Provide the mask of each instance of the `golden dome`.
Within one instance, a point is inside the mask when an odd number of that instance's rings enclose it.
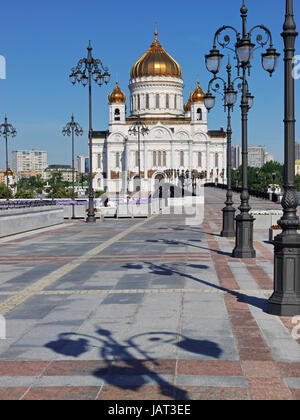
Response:
[[[191,111],[191,106],[192,96],[193,92],[191,92],[190,96],[187,102],[185,103],[184,108],[185,113],[187,113]]]
[[[109,96],[108,98],[110,103],[125,103],[126,101],[126,96],[123,91],[119,88],[118,83],[119,82],[116,82],[116,86]]]
[[[203,103],[204,101],[205,92],[200,88],[199,81],[197,83],[197,87],[194,91],[191,96],[190,102],[195,103]]]
[[[182,78],[182,71],[179,65],[163,48],[157,39],[157,32],[155,32],[155,39],[151,46],[145,54],[136,62],[131,71],[131,79],[136,79],[136,78],[153,76],[166,77],[171,77]]]

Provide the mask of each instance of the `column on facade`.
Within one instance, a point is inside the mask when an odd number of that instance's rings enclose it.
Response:
[[[145,140],[143,141],[144,147],[144,179],[148,180],[148,147],[146,142]]]
[[[210,145],[209,140],[206,145],[207,148],[206,153],[206,162],[207,178],[210,179],[210,173],[211,169],[210,160]]]
[[[227,169],[226,171],[227,165],[227,146],[228,145],[224,144],[223,149],[223,168],[222,168],[224,171],[224,178],[223,178],[225,182],[225,179],[227,179]]]
[[[124,140],[124,164],[122,170],[122,175],[123,173],[122,180],[122,189],[124,194],[126,194],[128,190],[128,140],[127,136]]]
[[[193,169],[192,165],[193,167],[193,160],[192,158],[193,154],[192,156],[193,150],[193,144],[192,140],[189,140],[188,143],[189,149],[189,153],[188,166],[191,171]]]
[[[172,139],[171,142],[171,149],[170,164],[171,169],[175,169],[175,165],[174,167],[175,162],[174,149],[174,143]]]

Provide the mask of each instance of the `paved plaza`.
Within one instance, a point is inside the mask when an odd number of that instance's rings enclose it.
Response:
[[[268,242],[268,230],[255,231],[256,260],[241,260],[230,257],[235,240],[220,238],[222,211],[225,191],[207,188],[206,193],[205,216],[203,226],[188,226],[183,215],[157,215],[147,219],[106,220],[95,225],[80,221],[68,222],[58,227],[0,240],[0,313],[6,318],[6,340],[0,340],[0,399],[186,400],[229,399],[300,399],[300,342],[293,339],[291,332],[294,327],[290,318],[278,318],[267,314],[267,301],[273,290],[273,247]],[[272,203],[252,199],[253,208],[280,208]]]

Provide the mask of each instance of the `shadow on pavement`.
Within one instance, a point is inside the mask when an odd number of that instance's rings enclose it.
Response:
[[[165,264],[156,264],[148,262],[145,262],[144,265],[148,266],[150,270],[150,273],[160,275],[169,276],[175,274],[181,276],[185,278],[190,279],[207,286],[215,289],[229,294],[237,298],[237,302],[240,302],[248,304],[261,310],[267,314],[268,301],[267,299],[261,298],[255,296],[251,296],[213,284],[206,281],[193,276],[193,275],[179,271],[174,269],[174,266],[170,267]],[[204,270],[210,268],[206,265],[194,264],[187,264],[186,267],[197,268],[195,269]],[[141,269],[144,267],[141,264],[137,265],[129,263],[122,267],[129,269]]]
[[[223,352],[219,345],[211,341],[205,340],[197,340],[191,339],[180,334],[164,332],[152,332],[140,334],[131,337],[122,344],[115,339],[110,331],[105,329],[99,329],[95,331],[95,336],[73,333],[66,333],[60,334],[58,340],[53,342],[49,342],[46,347],[64,356],[72,356],[76,358],[84,354],[93,348],[98,348],[99,352],[100,360],[104,360],[107,364],[106,366],[93,372],[93,376],[105,381],[105,385],[109,385],[123,389],[138,390],[143,386],[149,384],[149,380],[159,386],[161,394],[167,397],[179,400],[186,400],[188,396],[186,391],[182,390],[166,380],[157,371],[164,372],[164,366],[158,360],[151,358],[151,349],[156,349],[161,345],[169,344],[176,346],[184,351],[209,357],[217,360]],[[146,346],[147,350],[141,348]]]

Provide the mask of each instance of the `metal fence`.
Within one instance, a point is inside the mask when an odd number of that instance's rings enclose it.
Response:
[[[55,206],[56,204],[56,200],[11,200],[7,201],[0,201],[0,210],[20,209],[21,208],[32,208],[50,206]]]
[[[251,189],[249,189],[249,195],[253,197],[262,199],[274,202],[274,203],[278,203],[279,199],[280,199],[280,195],[274,193],[270,193],[262,191]],[[204,185],[206,186],[204,187],[212,187],[221,189],[226,190],[228,185],[224,184],[208,183]],[[239,187],[232,187],[232,191],[237,193],[241,193],[243,188]]]

